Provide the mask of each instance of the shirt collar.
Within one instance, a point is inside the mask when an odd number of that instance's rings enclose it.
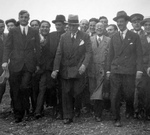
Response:
[[[128,29],[123,30],[125,31],[120,31],[120,33],[122,33],[126,35],[126,34],[128,30]]]
[[[77,36],[78,30],[74,33],[75,34],[71,33],[71,38],[74,36],[75,39]]]
[[[100,38],[102,42],[103,38],[103,34],[102,36],[98,36],[97,34],[97,40]]]

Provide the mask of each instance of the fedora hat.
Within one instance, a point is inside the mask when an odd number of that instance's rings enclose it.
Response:
[[[0,84],[1,84],[6,81],[9,77],[9,70],[7,69],[5,70],[4,70],[0,77]]]
[[[118,15],[114,18],[112,19],[115,21],[116,21],[120,18],[124,18],[129,21],[130,21],[130,18],[125,11],[120,11],[116,14]]]
[[[75,25],[79,25],[79,22],[78,15],[74,15],[70,14],[68,17],[68,24]]]
[[[57,15],[55,19],[56,20],[54,20],[51,22],[55,24],[57,22],[61,22],[65,24],[67,23],[64,15]]]
[[[143,27],[146,22],[150,22],[150,18],[145,18],[142,22],[141,20],[141,24]]]
[[[142,14],[136,13],[134,15],[133,13],[130,17],[130,21],[132,22],[138,20],[142,21],[144,17]]]

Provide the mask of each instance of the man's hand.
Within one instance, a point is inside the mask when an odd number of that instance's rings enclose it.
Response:
[[[141,79],[143,72],[141,71],[137,71],[136,75],[136,79]]]
[[[51,77],[54,79],[56,79],[58,72],[58,70],[56,70],[52,72]]]
[[[109,80],[110,76],[111,73],[109,72],[111,71],[107,71],[106,74],[106,79]]]
[[[150,67],[148,67],[147,72],[147,73],[150,78]]]
[[[2,66],[3,70],[7,70],[8,68],[8,63],[6,62],[2,64]]]
[[[81,75],[85,72],[86,68],[84,64],[83,63],[79,69],[79,74]]]

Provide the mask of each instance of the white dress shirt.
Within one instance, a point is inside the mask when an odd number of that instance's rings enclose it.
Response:
[[[27,36],[28,30],[28,25],[24,26],[20,25],[21,31],[23,35],[23,30],[25,27],[25,33]]]

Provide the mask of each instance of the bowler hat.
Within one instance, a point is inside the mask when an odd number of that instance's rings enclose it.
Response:
[[[74,15],[70,14],[68,17],[68,24],[75,25],[79,25],[79,22],[78,15]]]
[[[124,18],[128,21],[130,21],[130,18],[125,11],[120,11],[116,14],[118,15],[114,18],[112,19],[115,21],[116,21],[120,18]]]
[[[66,20],[64,15],[57,15],[55,20],[54,20],[51,22],[55,24],[57,22],[61,22],[66,24]]]
[[[150,22],[150,18],[146,18],[142,21],[141,22],[142,27],[146,22]]]
[[[144,17],[142,14],[136,13],[134,15],[133,13],[130,17],[130,21],[132,22],[138,20],[142,21]]]

